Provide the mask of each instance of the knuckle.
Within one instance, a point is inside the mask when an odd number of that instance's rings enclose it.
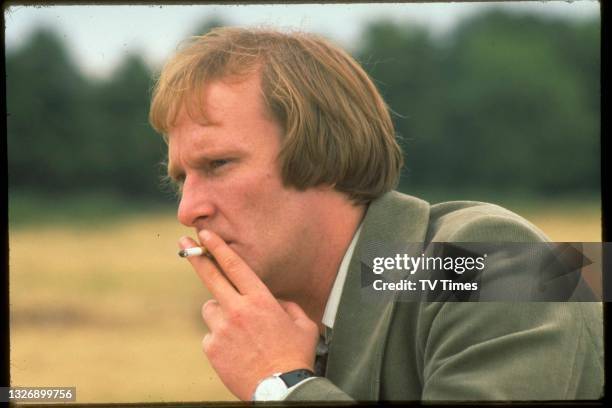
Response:
[[[213,339],[212,334],[207,334],[202,340],[202,349],[207,356],[212,354],[213,348]]]
[[[233,254],[228,253],[223,255],[220,261],[220,263],[226,267],[226,268],[231,270],[235,270],[241,267],[242,264],[240,259],[236,256]]]
[[[227,322],[233,325],[240,325],[244,315],[242,308],[233,308],[227,311]]]
[[[231,341],[237,337],[235,336],[240,336],[242,332],[240,331],[241,327],[237,327],[235,323],[226,320],[219,323],[215,329],[215,333],[219,340],[224,342]]]
[[[213,271],[209,276],[209,280],[211,287],[217,288],[222,286],[227,280],[217,271]]]
[[[201,309],[201,313],[203,317],[210,316],[210,314],[212,310],[216,305],[216,300],[212,299],[210,299],[203,304]]]
[[[293,302],[287,302],[287,307],[292,309],[291,310],[303,311],[302,310],[302,308],[297,303]]]
[[[231,329],[229,322],[224,321],[219,323],[217,329],[216,327],[216,332],[219,336],[224,337],[228,337],[226,336],[230,333]]]

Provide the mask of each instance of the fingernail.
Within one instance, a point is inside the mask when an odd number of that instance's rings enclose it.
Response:
[[[191,245],[190,239],[188,237],[184,236],[183,236],[179,238],[179,245],[184,248],[185,247],[190,247]]]

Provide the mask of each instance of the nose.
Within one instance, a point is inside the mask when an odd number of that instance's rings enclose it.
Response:
[[[195,227],[197,221],[209,218],[214,214],[214,207],[211,194],[207,194],[202,181],[196,181],[187,177],[183,185],[177,216],[180,223],[188,227]]]

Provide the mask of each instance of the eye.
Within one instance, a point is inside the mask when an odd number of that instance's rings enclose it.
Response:
[[[210,168],[214,170],[215,169],[217,169],[227,164],[232,160],[229,159],[215,159],[217,160],[212,160],[210,163]]]

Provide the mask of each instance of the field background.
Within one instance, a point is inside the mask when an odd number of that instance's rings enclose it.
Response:
[[[217,378],[200,348],[200,342],[207,330],[199,317],[200,306],[209,296],[187,262],[176,257],[177,238],[190,232],[178,224],[171,214],[146,214],[113,219],[108,217],[71,224],[54,223],[18,226],[10,230],[11,380],[12,385],[44,386],[55,385],[77,386],[77,402],[121,402],[215,400],[230,400],[234,399]]]
[[[200,317],[200,306],[210,297],[186,261],[176,257],[178,237],[191,233],[176,223],[174,194],[161,180],[165,174],[166,145],[147,122],[151,90],[163,63],[184,39],[223,25],[258,26],[262,24],[319,33],[342,46],[364,66],[392,111],[392,119],[407,160],[398,188],[434,203],[449,200],[474,200],[498,203],[528,218],[556,241],[600,241],[600,227],[600,74],[601,26],[598,2],[512,2],[484,4],[467,2],[444,5],[428,3],[305,5],[96,6],[12,6],[5,9],[6,43],[7,162],[9,191],[9,243],[12,386],[77,386],[77,402],[221,401],[233,399],[210,367],[199,346],[206,331]],[[340,33],[344,27],[355,31],[350,41]],[[440,19],[456,22],[441,31]],[[147,50],[162,51],[158,59]]]
[[[200,349],[200,342],[207,330],[199,315],[200,307],[209,295],[188,264],[176,256],[177,238],[191,232],[180,225],[170,211],[137,213],[136,209],[122,216],[80,216],[68,223],[69,213],[49,210],[50,220],[24,221],[18,209],[10,214],[20,214],[10,227],[11,385],[32,386],[77,386],[77,402],[235,401],[218,378]],[[540,227],[555,241],[601,241],[600,210],[597,201],[507,205]]]

